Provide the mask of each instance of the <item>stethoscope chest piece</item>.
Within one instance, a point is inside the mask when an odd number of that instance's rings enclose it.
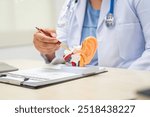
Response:
[[[106,17],[105,18],[105,23],[108,28],[113,28],[115,25],[115,19],[112,13],[108,13]]]

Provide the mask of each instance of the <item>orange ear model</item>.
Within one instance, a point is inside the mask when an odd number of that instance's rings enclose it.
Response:
[[[93,37],[87,37],[82,43],[82,45],[80,53],[80,61],[79,65],[80,67],[84,67],[86,65],[90,63],[94,56],[96,52],[98,45],[97,39]]]
[[[68,63],[72,66],[80,67],[84,67],[86,65],[90,63],[94,56],[96,52],[98,46],[97,39],[93,37],[88,37],[83,41],[81,46],[75,47],[73,49],[67,50],[64,51],[64,55],[63,57],[66,62],[67,63]]]

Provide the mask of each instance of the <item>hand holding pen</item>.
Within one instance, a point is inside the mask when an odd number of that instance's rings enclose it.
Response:
[[[46,56],[49,62],[50,61],[55,57],[55,51],[59,49],[61,47],[68,50],[69,49],[66,44],[61,42],[57,39],[56,32],[55,30],[47,29],[41,29],[36,27],[37,31],[38,30],[34,35],[34,37],[33,42],[35,47],[41,54]]]
[[[55,51],[59,49],[60,47],[60,45],[58,43],[58,39],[56,38],[56,34],[55,30],[47,29],[41,29],[44,31],[39,30],[36,32],[35,33],[33,38],[33,42],[35,47],[41,54],[46,56],[48,59],[48,60],[52,60],[55,56]]]
[[[54,35],[54,33],[50,33],[45,31],[44,30],[37,27],[35,27],[37,30],[43,33],[47,36],[51,37],[56,37],[56,33],[55,36]],[[61,42],[58,40],[59,41],[55,44],[59,44],[60,46],[61,47],[65,49],[66,50],[70,50],[66,43]]]

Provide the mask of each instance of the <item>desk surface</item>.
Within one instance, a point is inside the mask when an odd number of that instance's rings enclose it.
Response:
[[[80,79],[67,82],[54,85],[53,85],[39,89],[30,89],[11,85],[0,83],[0,99],[32,99],[30,100],[35,99],[40,100],[40,99],[44,100],[55,99],[60,99],[64,100],[68,99],[72,100],[81,99],[90,99],[88,100],[95,99],[138,99],[138,96],[136,95],[136,91],[142,89],[149,87],[150,87],[150,72],[142,71],[138,71],[121,69],[111,68],[107,68],[108,72],[106,73]],[[25,69],[37,67],[45,66],[45,63],[43,61],[27,60],[2,60],[5,62],[21,69]]]

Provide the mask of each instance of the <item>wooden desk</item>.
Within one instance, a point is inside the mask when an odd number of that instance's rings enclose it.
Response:
[[[69,99],[73,100],[80,99],[90,99],[88,100],[95,99],[138,99],[137,94],[136,96],[136,91],[142,89],[149,87],[150,87],[150,72],[149,72],[119,69],[111,68],[107,68],[109,72],[102,74],[81,79],[63,83],[55,85],[52,85],[44,88],[38,89],[31,89],[15,86],[0,83],[0,99],[36,99],[41,100],[58,99],[62,99],[64,100]],[[27,60],[4,60],[4,62],[6,62],[21,69],[25,69],[29,68],[45,66],[45,64],[43,61]]]

